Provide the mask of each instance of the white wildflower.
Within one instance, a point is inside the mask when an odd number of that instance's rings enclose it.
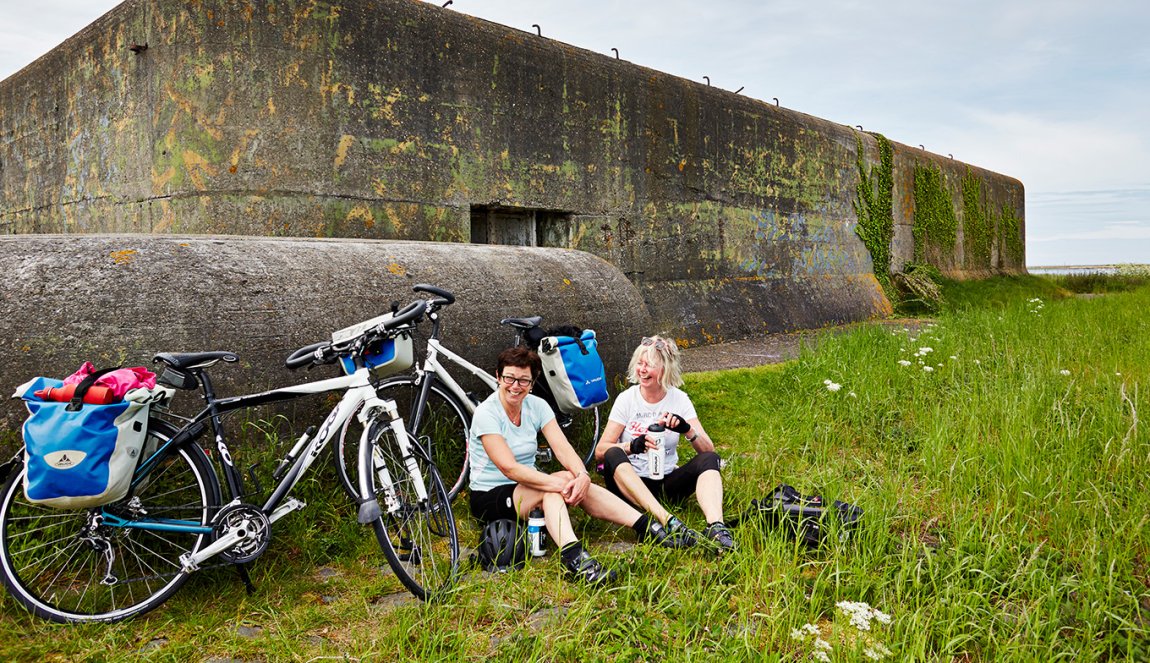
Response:
[[[957,356],[953,355],[951,355],[950,354],[949,359],[953,360],[957,360],[958,359]]]
[[[816,651],[812,653],[813,658],[824,663],[829,663],[830,661],[829,655],[823,651]]]
[[[817,649],[826,651],[830,652],[833,648],[830,642],[819,637],[815,639],[814,643],[814,647]]]
[[[931,372],[935,369],[934,368],[928,365],[922,367],[925,372]]]
[[[1059,371],[1060,375],[1065,376],[1070,376],[1071,372],[1067,369],[1063,369]]]
[[[807,634],[818,636],[820,635],[820,631],[818,627],[813,624],[808,623],[801,627]]]
[[[798,629],[792,629],[791,634],[792,639],[802,641],[805,637],[805,633]]]
[[[891,623],[892,619],[890,615],[882,612],[876,608],[871,608],[872,614],[874,619],[882,624],[887,625]]]
[[[910,366],[912,362],[911,362],[907,360],[900,360],[899,359],[898,364],[905,367],[906,366]]]
[[[864,650],[864,655],[873,660],[878,661],[882,660],[888,656],[892,655],[892,652],[880,642],[872,642],[869,647]]]
[[[831,382],[825,386],[829,391],[834,392],[838,392],[842,388],[841,384]]]
[[[1116,377],[1117,376],[1121,376],[1122,375],[1121,372],[1115,372]]]
[[[828,386],[832,384],[832,380],[828,379],[825,379],[823,383]]]
[[[919,352],[924,355],[933,352],[933,348],[925,346],[920,348],[919,347]]]
[[[848,396],[852,398],[857,398],[857,394],[853,391],[848,393]]]
[[[972,362],[976,365],[981,365],[981,364],[980,360],[976,359]]]

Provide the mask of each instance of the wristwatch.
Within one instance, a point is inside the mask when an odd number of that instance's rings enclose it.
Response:
[[[686,436],[687,441],[691,443],[692,443],[697,439],[699,434],[696,431],[695,435],[691,436]]]

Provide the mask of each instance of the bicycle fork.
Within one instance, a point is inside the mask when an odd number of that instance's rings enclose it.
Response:
[[[383,453],[370,439],[372,419],[377,417],[380,409],[387,416],[392,433],[395,437],[406,472],[411,481],[420,503],[426,503],[428,496],[425,480],[416,459],[402,418],[394,401],[370,397],[358,415],[363,427],[359,451],[359,486],[360,504],[358,514],[358,523],[368,524],[381,517],[382,512],[373,483],[378,482],[389,514],[401,509],[401,501]]]

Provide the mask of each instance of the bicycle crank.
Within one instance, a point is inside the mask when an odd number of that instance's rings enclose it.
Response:
[[[217,515],[213,526],[217,540],[233,535],[238,536],[236,543],[220,553],[220,557],[231,564],[240,564],[252,561],[260,556],[267,548],[271,538],[271,523],[265,513],[259,508],[253,505],[242,503],[233,503],[222,508]]]

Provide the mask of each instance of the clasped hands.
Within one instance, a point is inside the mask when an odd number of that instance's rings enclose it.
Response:
[[[566,504],[573,506],[577,505],[583,501],[586,496],[590,486],[591,482],[589,475],[586,471],[582,471],[573,478],[566,482],[560,493]]]

